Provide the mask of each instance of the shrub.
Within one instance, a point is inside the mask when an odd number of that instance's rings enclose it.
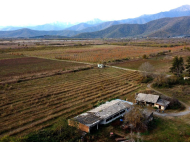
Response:
[[[148,58],[146,54],[145,53],[142,57],[143,59],[147,59]]]
[[[150,76],[146,76],[148,77],[143,77],[143,80],[142,78],[141,83],[147,83],[152,81],[154,79]]]

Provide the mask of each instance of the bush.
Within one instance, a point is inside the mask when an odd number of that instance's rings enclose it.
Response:
[[[163,88],[162,87],[166,88],[164,87],[168,88],[173,86],[174,85],[190,85],[190,80],[185,80],[181,77],[173,76],[167,78],[165,75],[161,75],[157,76],[154,80],[153,87]]]
[[[147,59],[148,58],[146,54],[145,53],[142,57],[143,59]]]
[[[143,77],[143,80],[142,78],[141,83],[148,83],[152,81],[154,79],[150,76],[146,76],[148,77]]]

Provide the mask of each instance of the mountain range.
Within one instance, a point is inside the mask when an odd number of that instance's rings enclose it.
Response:
[[[17,27],[10,27],[15,30],[8,31],[0,31],[0,38],[13,38],[22,37],[26,38],[31,37],[49,35],[80,38],[118,38],[123,37],[146,36],[157,36],[161,37],[166,36],[170,36],[189,35],[189,31],[188,29],[190,24],[189,23],[190,9],[190,5],[185,5],[178,8],[168,11],[150,15],[145,15],[135,18],[121,20],[113,21],[107,21],[105,22],[98,19],[94,19],[94,20],[83,23],[81,23],[71,26],[71,23],[65,23],[65,28],[63,23],[59,23],[49,24],[32,27],[21,29],[17,29]],[[65,30],[58,30],[62,28],[61,27]],[[177,17],[179,18],[172,18]]]
[[[190,16],[185,16],[187,17],[166,18],[163,18],[149,22],[145,24],[125,24],[115,25],[100,31],[88,33],[82,33],[73,37],[77,38],[114,38],[133,37],[140,37],[144,36],[149,37],[167,37],[172,36],[170,37],[181,36],[189,36],[190,34]]]

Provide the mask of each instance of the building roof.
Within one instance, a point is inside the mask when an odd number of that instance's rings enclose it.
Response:
[[[163,99],[159,99],[156,104],[163,106],[168,106],[170,102],[166,100]]]
[[[100,106],[89,111],[85,113],[83,113],[73,118],[74,120],[83,124],[90,127],[91,126],[92,126],[98,123],[105,118],[106,118],[118,112],[127,108],[130,108],[133,103],[122,100],[116,99],[118,100],[113,100],[109,102],[107,102],[104,104],[100,105]]]
[[[127,101],[120,100],[119,99],[115,100],[110,101],[112,102],[107,102],[104,104],[100,105],[100,106],[89,111],[89,112],[93,113],[97,116],[104,119],[105,118],[107,118],[112,115],[124,109],[129,108],[131,107],[131,103],[130,105]]]
[[[158,101],[159,97],[159,95],[155,95],[149,94],[148,94],[141,93],[137,94],[136,100],[138,101],[142,101],[146,102],[155,103]]]
[[[87,126],[91,126],[96,124],[100,122],[101,119],[97,116],[92,113],[86,112],[88,113],[84,113],[79,115],[75,117],[74,116],[74,120],[75,120]]]

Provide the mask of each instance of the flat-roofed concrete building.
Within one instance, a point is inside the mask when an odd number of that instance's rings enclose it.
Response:
[[[125,115],[125,114],[131,110],[131,105],[132,107],[133,103],[127,101],[116,99],[118,100],[113,100],[104,104],[100,105],[100,106],[93,109],[85,113],[79,115],[73,118],[68,120],[69,125],[77,127],[83,131],[90,133],[93,129],[98,129],[98,126],[101,124],[107,124],[115,120],[120,117]]]

